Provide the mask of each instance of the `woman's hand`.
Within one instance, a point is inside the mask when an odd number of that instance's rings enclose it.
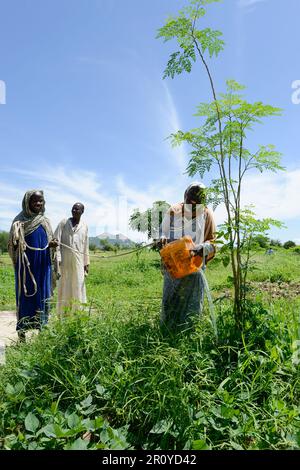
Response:
[[[198,249],[195,249],[197,248],[190,250],[191,257],[198,256],[203,257],[203,249],[202,247]]]
[[[52,248],[57,248],[59,246],[59,242],[58,240],[54,238],[55,239],[52,239],[49,243],[49,247]]]
[[[157,241],[155,246],[159,249],[162,249],[167,243],[167,239],[166,237],[162,237]]]

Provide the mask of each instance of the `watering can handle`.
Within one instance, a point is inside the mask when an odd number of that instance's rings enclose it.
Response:
[[[189,250],[190,252],[192,257],[196,256],[200,256],[203,257],[203,247],[202,247],[198,249],[193,249]]]

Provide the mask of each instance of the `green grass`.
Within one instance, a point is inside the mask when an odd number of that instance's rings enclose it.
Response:
[[[87,279],[87,290],[89,301],[94,307],[101,308],[101,304],[118,300],[122,303],[127,302],[153,303],[159,307],[162,290],[162,277],[160,273],[160,261],[158,253],[143,251],[138,257],[134,254],[122,257],[93,260],[90,274]],[[255,255],[253,270],[249,275],[249,280],[253,282],[269,282],[273,283],[290,282],[300,283],[300,255],[293,250],[287,250],[278,248],[274,255],[269,256],[265,255],[264,250]],[[11,310],[15,309],[14,274],[8,255],[1,255],[0,260],[0,309],[5,310]],[[229,267],[224,268],[222,264],[213,261],[209,264],[206,274],[214,298],[219,297],[224,290],[232,288],[232,281],[227,278],[232,275]]]
[[[135,255],[113,260],[93,261],[87,283],[90,311],[67,317],[61,323],[53,317],[48,328],[29,343],[8,348],[6,365],[0,368],[0,446],[9,449],[67,449],[72,448],[143,449],[299,449],[300,352],[298,344],[299,336],[299,299],[271,298],[267,292],[256,292],[247,312],[247,322],[243,337],[238,336],[234,328],[229,299],[220,300],[224,289],[231,289],[227,278],[230,272],[216,263],[211,263],[207,275],[216,303],[218,342],[214,336],[207,309],[191,330],[174,335],[166,335],[159,327],[162,281],[157,253],[145,252],[137,259]],[[257,254],[257,271],[252,272],[253,280],[258,282],[257,273],[265,273],[265,279],[281,265],[284,277],[291,269],[295,283],[299,278],[299,256],[290,252],[279,252],[271,259],[263,254]],[[14,282],[11,275],[5,276],[3,292],[8,292],[9,282]],[[6,301],[6,307],[13,304],[13,293]],[[275,259],[285,260],[285,264],[279,263]],[[1,268],[7,273],[11,268]],[[85,439],[88,432],[92,439]]]
[[[15,310],[15,287],[14,274],[11,261],[7,253],[0,256],[0,310]]]

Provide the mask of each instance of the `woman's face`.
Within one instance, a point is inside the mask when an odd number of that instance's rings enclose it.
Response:
[[[187,192],[187,193],[185,197],[185,202],[188,204],[193,204],[191,205],[199,204],[203,203],[203,193],[200,188],[194,187]]]
[[[35,192],[30,198],[29,203],[29,207],[32,212],[36,214],[40,213],[43,208],[45,202],[44,199],[43,195],[39,192]]]

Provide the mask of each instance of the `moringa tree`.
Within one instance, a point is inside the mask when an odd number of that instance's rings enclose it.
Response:
[[[191,72],[194,63],[201,62],[210,84],[212,101],[199,104],[196,115],[201,122],[199,127],[186,132],[180,131],[170,136],[173,145],[179,145],[185,142],[191,147],[190,160],[186,171],[191,177],[199,173],[202,178],[205,173],[213,171],[217,175],[212,181],[208,196],[215,207],[222,202],[226,207],[227,220],[223,227],[222,234],[226,241],[221,251],[228,250],[233,274],[234,292],[234,313],[237,326],[242,329],[245,306],[245,272],[250,264],[243,262],[243,253],[246,245],[243,235],[247,222],[247,212],[243,211],[241,202],[243,183],[246,174],[252,170],[262,172],[266,170],[275,171],[283,169],[280,165],[280,153],[276,151],[273,145],[261,145],[254,151],[246,146],[246,134],[264,118],[280,115],[280,109],[260,102],[248,103],[240,93],[245,88],[234,80],[227,80],[226,92],[217,94],[214,80],[209,65],[208,57],[218,56],[225,46],[220,31],[209,28],[200,29],[198,26],[206,12],[205,6],[220,0],[192,0],[187,7],[179,12],[178,16],[170,17],[158,31],[158,37],[166,41],[177,40],[177,49],[170,57],[162,78],[173,77],[184,72]],[[270,220],[262,221],[262,226],[268,227],[279,222]],[[253,226],[253,214],[247,225]]]

